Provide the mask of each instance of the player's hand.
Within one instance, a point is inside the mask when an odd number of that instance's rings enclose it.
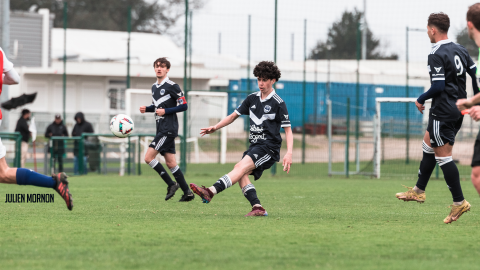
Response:
[[[457,99],[456,105],[460,112],[461,111],[471,108],[473,105],[470,100],[471,99],[459,99],[458,101]]]
[[[473,120],[478,121],[480,120],[480,106],[473,106],[470,110],[469,114]]]
[[[200,133],[202,137],[205,135],[213,133],[216,131],[216,127],[215,126],[211,126],[207,128],[201,128],[201,132]]]
[[[286,171],[288,175],[288,173],[289,173],[292,162],[292,154],[290,153],[288,153],[284,156],[283,161],[283,171]]]
[[[415,104],[418,110],[423,114],[423,110],[425,110],[425,106],[422,104],[421,104],[417,101],[415,101]]]
[[[165,109],[160,108],[156,110],[156,114],[159,116],[161,116],[165,115]]]
[[[146,112],[146,106],[140,106],[140,111],[142,114]]]

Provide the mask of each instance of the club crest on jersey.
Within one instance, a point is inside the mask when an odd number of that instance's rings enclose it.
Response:
[[[264,112],[266,113],[270,112],[271,108],[271,106],[267,105],[264,107]]]
[[[442,67],[434,67],[437,73],[440,72],[440,71]]]
[[[161,89],[160,92],[161,95],[164,95],[165,93],[165,89]]]

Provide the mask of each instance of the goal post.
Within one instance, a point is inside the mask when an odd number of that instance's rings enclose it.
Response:
[[[200,135],[200,129],[217,123],[212,123],[213,118],[215,120],[226,118],[228,111],[228,93],[221,92],[199,91],[186,91],[186,97],[188,106],[187,115],[187,131],[183,131],[183,112],[178,114],[179,128],[179,134],[186,136],[187,144],[193,143],[194,158],[194,162],[212,162],[212,160],[218,161],[222,164],[226,164],[227,142],[227,127],[220,129],[218,159],[210,158],[206,158],[198,143]],[[134,119],[135,126],[134,137],[136,132],[152,134],[156,132],[156,127],[152,119],[141,114],[138,109],[141,106],[151,104],[152,100],[151,90],[143,89],[127,89],[125,93],[125,113]]]
[[[410,151],[410,140],[412,135],[423,139],[423,130],[428,114],[428,108],[425,109],[423,115],[419,113],[414,105],[417,98],[385,97],[380,97],[375,99],[375,107],[374,124],[375,128],[374,145],[374,174],[377,178],[381,178],[381,170],[383,159],[399,160],[404,159],[406,164],[409,164],[411,154]],[[383,129],[388,125],[390,141],[387,146],[382,145],[382,135],[386,137],[387,131]],[[386,154],[392,154],[385,159],[385,148],[390,148],[392,147],[396,148]],[[425,105],[429,107],[431,101],[427,101]],[[383,103],[388,103],[388,106],[381,107]]]

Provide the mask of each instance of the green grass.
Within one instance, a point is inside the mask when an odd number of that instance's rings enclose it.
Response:
[[[251,207],[236,185],[220,194],[207,206],[198,197],[191,203],[177,203],[180,193],[172,201],[164,202],[165,185],[157,176],[125,177],[91,175],[70,178],[75,207],[70,213],[57,194],[55,204],[4,204],[0,209],[0,269],[243,269],[458,269],[478,269],[480,217],[476,206],[480,204],[478,195],[470,182],[462,181],[465,195],[472,205],[473,210],[449,226],[442,223],[449,211],[450,194],[443,180],[429,182],[427,202],[423,204],[401,202],[394,197],[394,193],[404,190],[401,184],[414,185],[414,180],[384,179],[380,180],[358,177],[346,179],[340,177],[330,178],[313,173],[325,169],[316,165],[295,165],[289,176],[281,172],[274,178],[267,171],[264,177],[255,183],[260,200],[269,213],[269,217],[244,218]],[[189,164],[187,181],[209,186],[230,169],[233,165],[199,165]],[[7,193],[52,193],[47,189],[2,184],[1,199]]]

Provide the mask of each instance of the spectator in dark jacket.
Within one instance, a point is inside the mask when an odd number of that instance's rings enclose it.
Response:
[[[68,137],[68,131],[63,122],[61,118],[60,114],[56,114],[54,122],[48,126],[45,132],[45,138],[49,138],[53,136],[57,137],[58,136],[64,136]],[[63,156],[65,152],[64,144],[64,140],[54,140],[51,146],[53,149],[54,167],[57,160],[59,168],[58,172],[63,172]]]
[[[16,132],[20,132],[22,138],[21,147],[21,167],[25,169],[25,164],[26,158],[28,151],[28,143],[30,138],[30,134],[28,122],[26,121],[30,120],[31,112],[27,109],[23,109],[22,111],[22,115],[18,121],[15,130]]]
[[[75,116],[74,118],[76,122],[72,132],[72,136],[80,136],[84,133],[94,133],[93,127],[92,127],[91,123],[90,123],[86,121],[83,113],[82,112],[78,112]],[[78,159],[77,157],[79,153],[79,146],[78,141],[75,141],[74,148],[74,174],[79,174],[79,170]],[[85,147],[84,149],[84,159],[83,157],[84,163],[84,172],[86,175],[87,171],[86,169],[87,159],[87,154],[85,151]]]

